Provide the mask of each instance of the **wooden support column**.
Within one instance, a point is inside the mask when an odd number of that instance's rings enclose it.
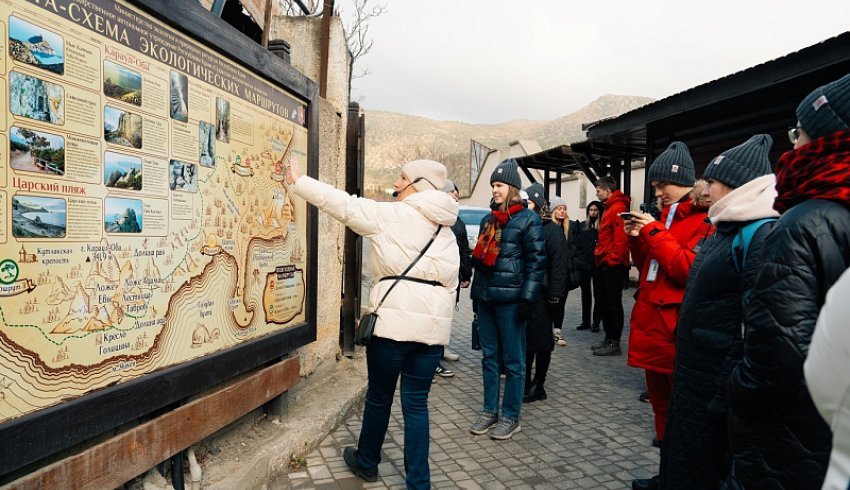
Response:
[[[334,4],[334,0],[324,0],[322,21],[321,28],[321,57],[319,89],[320,97],[327,98],[328,73],[329,57],[330,29],[330,19],[333,14]]]
[[[627,155],[624,157],[623,174],[623,191],[626,195],[631,196],[631,188],[632,184],[631,179],[632,163],[632,159],[631,155]]]
[[[116,488],[236,420],[297,384],[300,370],[299,359],[295,357],[287,359],[232,383],[210,394],[194,400],[161,416],[130,429],[90,448],[40,469],[11,483],[8,488],[13,489],[74,488]]]

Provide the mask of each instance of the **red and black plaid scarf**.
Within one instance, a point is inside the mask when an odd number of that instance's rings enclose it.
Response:
[[[774,203],[774,208],[781,213],[804,201],[812,199],[823,199],[837,202],[850,209],[850,128],[825,136],[797,149],[783,154],[776,166],[777,189],[778,195]]]
[[[487,267],[494,267],[500,252],[501,232],[505,224],[510,220],[511,216],[526,208],[523,205],[518,203],[510,206],[507,211],[495,210],[492,211],[488,220],[481,231],[472,255],[473,259]]]

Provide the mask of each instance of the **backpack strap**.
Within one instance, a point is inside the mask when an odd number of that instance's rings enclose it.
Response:
[[[765,218],[751,222],[741,227],[732,242],[732,256],[733,262],[736,272],[741,273],[745,265],[750,243],[753,237],[763,224],[769,222],[776,221],[778,218],[773,217],[769,218]]]

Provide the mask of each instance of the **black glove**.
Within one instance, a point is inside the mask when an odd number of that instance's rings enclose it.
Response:
[[[516,311],[517,319],[521,321],[525,321],[529,315],[531,308],[531,303],[523,299],[518,302]]]

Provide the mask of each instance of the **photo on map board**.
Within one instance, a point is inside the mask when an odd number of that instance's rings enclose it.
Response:
[[[197,165],[176,160],[170,160],[169,184],[170,189],[179,191],[195,193],[198,191],[198,178]]]
[[[13,236],[20,238],[63,238],[66,234],[67,218],[66,211],[67,207],[65,199],[15,195],[12,199],[12,208]]]
[[[185,74],[172,70],[170,72],[170,117],[181,122],[188,122],[188,78]]]
[[[216,97],[216,139],[225,143],[229,142],[230,136],[230,104],[228,100]]]
[[[142,119],[140,115],[121,110],[107,105],[104,109],[104,137],[107,142],[115,144],[139,149],[142,148]]]
[[[142,163],[139,157],[106,151],[104,157],[104,184],[108,187],[132,190],[142,190]]]
[[[9,54],[13,59],[60,75],[64,75],[64,65],[65,59],[63,38],[56,33],[30,23],[14,16],[9,16]]]
[[[215,127],[210,123],[203,121],[199,121],[199,143],[200,157],[199,162],[202,166],[211,168],[215,167]]]
[[[10,130],[9,136],[10,140],[10,165],[13,169],[44,174],[52,176],[63,176],[65,172],[65,141],[63,137],[50,133],[14,126]]]
[[[13,71],[9,75],[9,109],[12,114],[27,118],[59,125],[64,125],[65,93],[64,88],[60,85],[49,82]]]
[[[138,106],[142,105],[142,75],[139,73],[109,60],[105,60],[103,66],[103,91],[106,96],[120,101]]]
[[[106,197],[104,203],[104,230],[109,233],[140,233],[143,229],[142,200],[111,197]]]

